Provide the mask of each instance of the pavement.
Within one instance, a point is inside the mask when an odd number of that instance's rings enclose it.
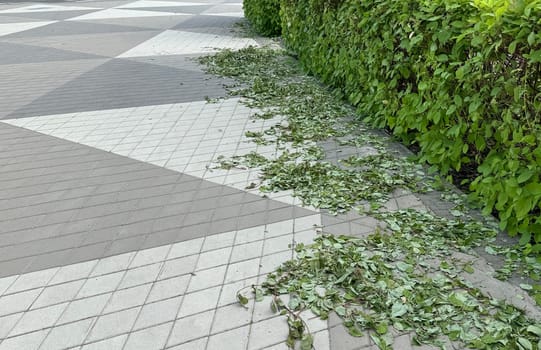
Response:
[[[309,244],[320,231],[366,235],[378,225],[373,219],[355,214],[333,216],[301,204],[286,191],[263,196],[255,189],[247,189],[258,178],[257,170],[215,169],[209,166],[219,155],[230,156],[254,151],[272,157],[278,150],[247,141],[245,131],[261,131],[277,121],[249,119],[254,112],[233,97],[211,103],[207,100],[226,96],[223,79],[206,75],[192,58],[224,48],[236,49],[262,43],[262,39],[245,38],[233,29],[243,15],[240,0],[173,0],[81,1],[0,2],[0,187],[0,350],[11,349],[131,349],[286,349],[287,326],[284,317],[272,314],[267,302],[241,307],[236,301],[236,290],[262,282],[266,274],[293,256],[291,246],[301,242]],[[306,314],[310,329],[315,335],[314,349],[378,349],[369,337],[353,338],[347,335],[336,316],[325,322]],[[431,208],[431,202],[404,191],[395,193],[388,208]],[[409,349],[410,335],[396,335],[396,349]],[[324,145],[330,155],[340,147],[332,143]]]

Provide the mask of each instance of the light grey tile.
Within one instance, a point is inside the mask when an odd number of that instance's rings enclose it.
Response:
[[[247,346],[248,342],[249,330],[249,326],[243,326],[245,327],[238,328],[228,331],[210,336],[208,341],[207,350],[219,350],[223,349],[234,350],[245,350]]]
[[[176,320],[175,324],[171,333],[167,346],[171,346],[187,342],[208,335],[210,331],[214,310],[209,311]]]
[[[163,270],[160,274],[159,278],[162,279],[186,274],[191,273],[194,271],[197,259],[197,256],[194,255],[166,261],[164,264]]]
[[[85,281],[83,280],[78,280],[70,282],[51,286],[45,288],[36,301],[33,303],[32,308],[33,309],[54,304],[60,303],[72,300],[81,288]]]
[[[249,324],[251,320],[252,316],[252,309],[248,309],[237,303],[218,308],[216,311],[214,322],[212,328],[212,333],[219,333],[231,329],[240,327]]]
[[[88,344],[82,346],[81,350],[121,350],[123,347],[126,340],[128,336],[126,333],[122,335],[100,341]]]
[[[170,331],[173,326],[173,322],[163,324],[130,333],[129,337],[125,346],[126,349],[135,350],[154,350],[163,349]]]
[[[154,248],[138,251],[135,257],[131,263],[129,268],[132,268],[145,265],[152,264],[165,260],[168,253],[171,248],[170,244],[165,246],[162,246]]]
[[[258,275],[259,271],[260,258],[256,258],[240,262],[230,264],[228,267],[225,280],[225,283],[228,283],[244,279]]]
[[[163,300],[153,303],[145,304],[143,307],[135,324],[135,329],[139,329],[173,320],[176,318],[182,298],[181,296],[173,298]]]
[[[82,319],[99,315],[103,309],[110,297],[112,293],[103,294],[74,301],[71,302],[62,315],[59,320],[58,324],[70,322]]]
[[[285,317],[276,317],[270,319],[258,322],[253,324],[249,338],[249,344],[248,349],[260,349],[277,343],[281,339],[287,339],[288,333],[288,326]]]
[[[2,342],[0,346],[0,350],[18,350],[25,349],[32,350],[37,349],[47,334],[49,330],[42,330],[34,332],[6,339]]]
[[[179,242],[172,245],[171,250],[168,255],[168,259],[171,259],[183,257],[199,253],[203,244],[204,238],[198,238],[190,240]]]
[[[261,239],[261,241],[257,241],[245,244],[237,245],[233,246],[233,251],[231,257],[231,262],[236,262],[244,260],[255,258],[260,256],[262,252],[263,242]]]
[[[124,271],[114,273],[90,278],[87,280],[78,294],[77,297],[80,298],[96,295],[98,294],[110,292],[116,289],[124,275]]]
[[[216,307],[218,301],[221,288],[220,286],[212,288],[188,294],[185,295],[179,313],[178,317],[182,317],[202,312]]]
[[[26,311],[38,296],[41,293],[42,289],[35,289],[23,292],[0,297],[0,315],[5,315],[22,311]]]
[[[14,293],[22,291],[39,287],[43,287],[47,285],[59,268],[45,270],[33,272],[21,275],[19,277],[9,288],[6,292],[6,294]]]
[[[104,258],[100,259],[93,271],[92,270],[91,276],[97,276],[111,273],[126,270],[128,267],[135,254],[135,253],[131,252],[129,253],[123,254]]]
[[[2,339],[6,337],[10,331],[20,319],[24,313],[20,312],[22,313],[13,314],[6,316],[0,317],[0,339]]]
[[[39,350],[58,350],[73,347],[81,344],[90,330],[94,320],[92,319],[86,319],[84,320],[59,326],[53,328],[41,346]]]
[[[134,323],[140,308],[138,307],[100,316],[97,320],[87,340],[90,341],[98,340],[122,334],[130,331]]]
[[[64,303],[47,307],[26,312],[17,324],[14,329],[10,332],[10,336],[18,335],[24,333],[40,330],[45,328],[52,327],[58,319],[69,303]]]
[[[158,281],[154,283],[150,292],[147,302],[151,302],[159,300],[165,299],[184,294],[187,288],[191,275],[184,275]]]
[[[143,266],[128,270],[121,283],[119,288],[124,288],[136,285],[141,284],[147,283],[155,281],[161,268],[162,263],[155,263],[155,264]]]
[[[197,265],[197,270],[201,270],[216,266],[228,264],[230,255],[232,248],[230,247],[225,248],[204,252],[199,255],[199,259]]]
[[[227,266],[225,265],[195,272],[190,281],[189,286],[187,291],[191,292],[204,289],[218,285],[222,285],[227,268]]]
[[[120,290],[115,291],[111,297],[107,305],[104,310],[104,313],[108,313],[141,305],[144,303],[147,296],[153,284],[149,283],[147,284]]]
[[[96,259],[91,261],[85,262],[64,266],[62,266],[55,276],[52,279],[48,284],[57,284],[71,281],[81,279],[87,278],[94,267],[98,262]]]

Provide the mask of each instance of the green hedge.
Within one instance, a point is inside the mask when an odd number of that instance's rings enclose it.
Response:
[[[446,174],[466,168],[477,169],[478,176],[470,185],[473,195],[483,204],[485,213],[498,212],[502,227],[512,234],[521,233],[524,245],[533,239],[541,244],[541,16],[541,0],[506,1],[498,0],[282,0],[281,9],[283,38],[287,46],[297,53],[306,69],[319,76],[327,83],[339,88],[368,120],[379,127],[388,127],[401,139],[419,147],[421,159]]]
[[[281,31],[280,10],[280,0],[243,0],[243,7],[246,18],[251,22],[257,32],[266,36],[279,36]]]

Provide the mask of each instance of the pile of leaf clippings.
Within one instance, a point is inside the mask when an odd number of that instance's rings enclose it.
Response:
[[[238,83],[228,87],[229,95],[240,97],[245,104],[260,111],[253,118],[276,120],[276,124],[261,132],[250,132],[245,135],[256,144],[275,145],[278,152],[277,158],[268,158],[255,152],[217,160],[217,168],[259,168],[261,175],[260,191],[267,192],[289,190],[305,204],[325,209],[332,213],[361,210],[385,224],[386,229],[375,232],[366,239],[321,235],[310,246],[300,245],[295,247],[295,259],[284,263],[262,286],[253,288],[257,300],[262,300],[264,294],[272,295],[272,308],[287,315],[290,332],[286,343],[293,348],[298,340],[302,349],[311,349],[313,340],[300,314],[301,310],[310,310],[324,319],[333,311],[339,315],[352,335],[360,336],[369,329],[371,336],[381,349],[392,349],[391,330],[414,332],[414,343],[443,345],[442,336],[475,349],[541,349],[541,326],[526,317],[522,311],[486,296],[461,277],[460,272],[473,273],[472,266],[452,259],[452,251],[470,252],[473,247],[486,246],[489,252],[509,257],[498,275],[503,278],[517,271],[527,271],[530,278],[540,274],[541,264],[527,260],[514,248],[504,248],[491,244],[497,231],[468,217],[465,201],[453,198],[456,205],[452,213],[456,218],[452,220],[413,210],[390,212],[381,209],[394,190],[401,188],[416,192],[431,191],[436,185],[417,164],[386,147],[387,141],[371,132],[356,118],[351,108],[314,78],[305,75],[297,62],[284,51],[250,47],[238,51],[224,50],[215,55],[198,58],[210,73],[235,79]],[[371,148],[376,154],[354,155],[333,162],[326,161],[325,151],[318,144],[331,139],[342,147]],[[525,284],[523,288],[528,289],[541,300],[541,287]],[[238,293],[239,302],[245,304],[249,301],[243,293]],[[290,295],[289,303],[282,302],[279,295]]]

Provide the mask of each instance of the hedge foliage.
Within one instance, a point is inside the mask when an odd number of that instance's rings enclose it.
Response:
[[[243,0],[243,7],[246,18],[251,22],[257,32],[265,36],[275,36],[280,35],[281,30],[280,9],[280,0]]]
[[[476,169],[478,177],[470,184],[473,196],[480,200],[486,213],[497,212],[503,228],[513,235],[520,232],[522,244],[541,241],[541,0],[282,0],[281,8],[283,38],[289,48],[296,52],[306,69],[319,76],[326,82],[340,89],[367,119],[379,127],[388,127],[401,139],[419,147],[421,159],[447,175],[451,170]],[[539,243],[532,248],[541,250]]]

